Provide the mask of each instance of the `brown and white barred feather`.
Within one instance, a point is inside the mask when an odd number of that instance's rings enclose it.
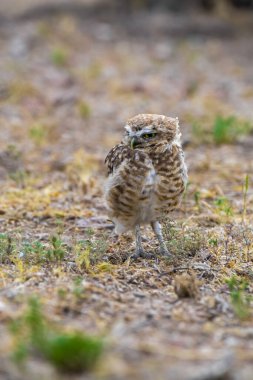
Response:
[[[128,127],[136,133],[150,123],[157,124],[157,131],[161,130],[164,131],[161,140],[138,149],[133,149],[123,141],[121,144],[115,146],[108,154],[105,161],[107,165],[109,174],[105,194],[105,198],[109,215],[112,220],[115,224],[115,229],[116,233],[121,233],[135,228],[136,225],[145,224],[157,221],[165,214],[175,209],[180,201],[186,185],[187,177],[187,171],[184,161],[184,157],[180,142],[180,133],[174,132],[178,126],[178,120],[158,115],[138,115],[127,123],[126,130]],[[164,125],[167,121],[168,126]],[[165,132],[168,134],[164,137]]]

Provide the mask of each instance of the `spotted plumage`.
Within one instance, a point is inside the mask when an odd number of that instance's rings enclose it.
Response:
[[[108,178],[105,193],[105,198],[109,215],[115,225],[115,233],[122,233],[134,229],[136,233],[136,256],[145,256],[141,243],[140,230],[140,225],[150,223],[158,239],[162,254],[169,255],[163,239],[159,221],[168,213],[175,209],[179,204],[187,182],[187,172],[180,140],[179,122],[177,118],[172,118],[161,115],[141,114],[129,119],[125,127],[125,134],[121,143],[112,148],[105,160],[108,168]]]

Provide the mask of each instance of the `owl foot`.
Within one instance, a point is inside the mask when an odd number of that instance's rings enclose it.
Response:
[[[129,257],[134,260],[135,260],[141,257],[141,258],[145,258],[147,259],[152,258],[152,254],[150,253],[145,252],[143,249],[137,249],[134,254],[133,254]]]
[[[163,248],[165,247],[161,248],[160,248],[159,252],[161,256],[166,257],[168,259],[172,259],[173,257],[173,255],[166,249],[168,248]]]

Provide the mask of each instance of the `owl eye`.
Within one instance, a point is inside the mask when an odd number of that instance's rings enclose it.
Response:
[[[149,139],[152,138],[156,136],[156,133],[146,133],[141,136],[145,139]]]

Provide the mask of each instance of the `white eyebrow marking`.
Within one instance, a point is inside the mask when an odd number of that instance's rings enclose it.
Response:
[[[124,127],[126,131],[130,133],[131,131],[131,127],[129,125],[125,125],[125,127]]]
[[[149,133],[149,132],[153,131],[153,126],[151,125],[147,125],[149,126],[145,126],[141,131],[141,134],[145,133]]]

